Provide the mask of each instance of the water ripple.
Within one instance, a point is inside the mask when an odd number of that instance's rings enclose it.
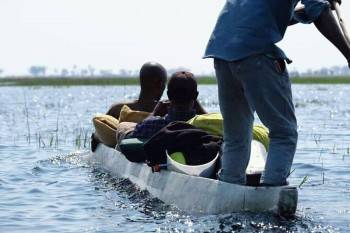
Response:
[[[350,157],[350,99],[346,96],[350,91],[350,85],[295,85],[293,88],[299,127],[299,143],[290,180],[291,184],[298,186],[306,176],[308,180],[299,188],[300,198],[296,219],[286,221],[270,214],[234,213],[226,215],[198,216],[187,215],[174,207],[166,205],[157,199],[152,198],[147,191],[141,190],[125,179],[119,179],[88,166],[84,158],[89,148],[89,137],[92,131],[91,116],[99,112],[105,112],[113,101],[131,98],[138,95],[139,87],[77,87],[63,88],[43,87],[35,88],[1,87],[0,110],[0,163],[0,232],[321,232],[350,232],[350,187],[348,176]],[[219,112],[217,86],[199,86],[199,100],[209,112]],[[31,107],[26,109],[25,104]]]

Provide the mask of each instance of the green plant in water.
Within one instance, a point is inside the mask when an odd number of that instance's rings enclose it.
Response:
[[[324,166],[323,159],[322,161],[322,184],[325,184],[325,177]]]
[[[27,130],[27,139],[30,145],[31,141],[31,137],[30,139],[31,135],[29,121],[29,115],[27,101],[26,95],[24,92],[24,101],[25,101],[24,103],[26,120]]]
[[[336,145],[334,143],[333,146],[332,153],[335,154],[336,154]]]
[[[46,146],[46,145],[40,133],[38,135],[38,144],[39,148],[45,148]]]
[[[86,129],[84,136],[84,148],[86,148],[88,143],[88,132]]]
[[[317,144],[315,145],[318,145],[320,141],[321,137],[321,135],[313,135],[315,143]]]
[[[293,173],[295,172],[296,168],[295,168],[288,174],[287,178]]]
[[[298,187],[300,188],[307,182],[309,177],[308,176],[304,176],[303,180],[301,182]]]
[[[81,134],[78,134],[75,141],[75,145],[79,150],[81,146]]]
[[[49,144],[51,148],[53,145],[54,136],[51,135],[50,142]]]

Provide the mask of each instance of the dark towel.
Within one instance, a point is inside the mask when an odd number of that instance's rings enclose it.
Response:
[[[214,159],[219,150],[222,143],[222,138],[217,136],[210,135],[206,132],[191,125],[184,122],[172,122],[162,129],[145,143],[144,148],[148,165],[153,166],[159,164],[166,164],[166,149],[170,155],[172,152],[183,152],[187,163],[187,165],[197,165],[204,164]]]

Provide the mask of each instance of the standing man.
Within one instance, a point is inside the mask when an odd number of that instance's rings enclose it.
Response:
[[[275,44],[283,39],[287,26],[297,22],[308,23],[314,23],[319,31],[330,41],[334,44],[350,63],[350,49],[331,11],[332,0],[301,0],[305,8],[297,12],[293,12],[299,0],[227,0],[210,39],[205,54],[205,58],[214,58],[214,64],[218,85],[220,109],[224,119],[224,146],[222,160],[222,168],[218,175],[220,180],[227,182],[239,184],[246,184],[245,171],[249,161],[254,113],[256,111],[260,119],[269,129],[270,145],[263,180],[265,185],[273,186],[286,185],[296,149],[298,134],[294,106],[292,100],[291,84],[288,75],[285,62],[292,63]]]

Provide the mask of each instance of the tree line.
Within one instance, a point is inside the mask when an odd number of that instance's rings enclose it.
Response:
[[[40,65],[34,65],[28,68],[28,75],[34,77],[51,77],[49,76],[58,77],[133,77],[138,76],[138,70],[119,69],[119,71],[115,71],[111,69],[97,69],[90,65],[84,68],[80,68],[75,65],[70,68],[54,69],[50,69],[46,66]],[[350,71],[349,67],[345,66],[335,66],[331,67],[318,69],[309,69],[305,71],[301,72],[295,69],[290,70],[289,73],[291,77],[314,77],[341,76],[350,76]],[[189,70],[183,67],[177,67],[179,68],[170,69],[168,70],[169,74],[179,70]],[[202,74],[199,76],[214,76],[214,72],[210,74]],[[4,75],[4,70],[0,68],[0,76]]]

